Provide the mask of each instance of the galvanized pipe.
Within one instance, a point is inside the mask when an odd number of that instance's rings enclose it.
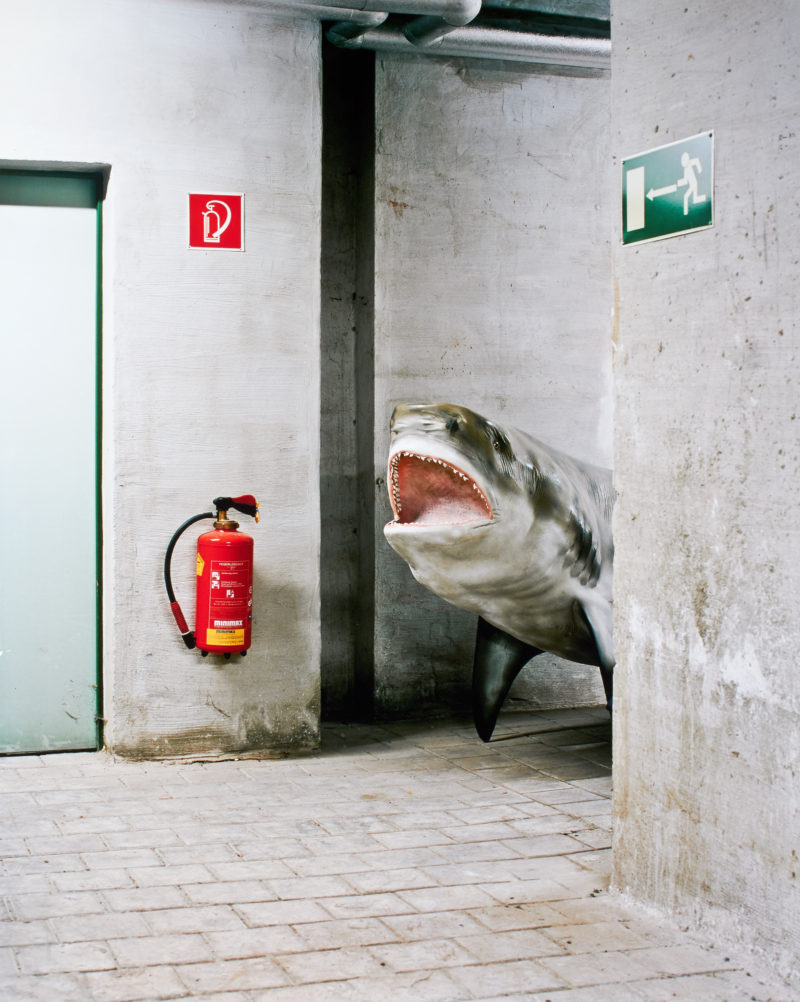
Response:
[[[261,0],[261,5],[269,9],[289,12],[301,16],[311,16],[326,20],[345,20],[338,16],[338,11],[344,9],[363,12],[385,12],[422,15],[431,15],[443,18],[448,23],[454,25],[463,25],[474,19],[481,7],[481,0],[389,0],[389,4],[384,0],[338,0],[329,7],[314,0]]]
[[[607,70],[610,66],[611,44],[610,39],[569,36],[555,36],[479,26],[470,26],[458,28],[421,49],[411,43],[399,28],[383,25],[345,43],[346,48],[361,48],[400,53],[426,52],[433,55],[487,58]]]

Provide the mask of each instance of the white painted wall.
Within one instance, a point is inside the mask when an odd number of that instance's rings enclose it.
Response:
[[[796,192],[800,186],[800,83],[800,9],[790,0],[754,7],[740,1],[688,5],[682,0],[616,0],[614,5],[613,146],[619,159],[712,128],[717,138],[714,229],[646,245],[615,247],[617,313],[615,466],[617,481],[615,594],[618,667],[614,727],[615,821],[615,884],[639,898],[680,914],[717,937],[759,950],[785,974],[800,969],[800,727],[797,594],[800,589],[798,382],[800,374],[800,219]]]
[[[202,0],[28,0],[2,4],[5,29],[0,36],[0,150],[7,161],[106,163],[112,168],[104,210],[103,363],[104,644],[106,739],[111,748],[129,754],[171,754],[311,746],[317,741],[319,710],[318,524],[319,28],[312,22],[275,19],[257,8]],[[172,620],[160,575],[169,535],[187,516],[209,509],[213,496],[254,492],[264,513],[260,526],[242,523],[256,538],[254,643],[248,658],[226,662],[185,650]],[[191,190],[246,193],[246,252],[188,251],[186,194]],[[174,558],[175,586],[187,616],[193,609],[193,539],[209,522],[185,536]]]
[[[463,404],[497,421],[520,427],[559,449],[601,465],[611,465],[611,334],[609,76],[508,63],[378,54],[376,74],[375,400],[376,536],[376,702],[385,709],[419,709],[431,702],[467,701],[477,618],[445,604],[414,581],[406,565],[386,544],[381,528],[392,515],[383,478],[387,456],[389,418],[396,403],[450,402]],[[521,674],[510,696],[540,706],[605,703],[598,670],[542,656]]]

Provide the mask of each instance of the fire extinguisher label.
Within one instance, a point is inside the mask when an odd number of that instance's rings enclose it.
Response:
[[[210,646],[212,645],[223,646],[233,646],[245,643],[245,633],[244,629],[213,629],[209,628],[206,632],[206,644]]]
[[[196,576],[201,578],[205,566],[205,562],[203,558],[199,552],[198,552],[196,556]]]
[[[245,621],[250,617],[252,602],[252,586],[249,581],[249,563],[244,560],[211,560],[208,619],[209,633],[222,631],[226,633],[225,642],[231,642],[231,638],[228,634],[233,630],[244,629]],[[243,638],[233,641],[235,643],[242,642]]]

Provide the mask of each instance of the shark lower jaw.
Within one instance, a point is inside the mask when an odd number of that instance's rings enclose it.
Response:
[[[494,519],[493,509],[486,494],[474,479],[461,468],[434,455],[404,450],[398,450],[390,456],[388,471],[388,484],[394,519],[386,526],[386,530],[401,531],[418,530],[425,531],[455,529],[472,529],[490,524]]]

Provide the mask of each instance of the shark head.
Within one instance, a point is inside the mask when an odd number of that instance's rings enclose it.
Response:
[[[450,404],[398,405],[391,419],[387,482],[394,518],[383,529],[388,543],[406,560],[418,581],[454,603],[469,608],[470,601],[458,601],[460,594],[473,595],[507,580],[527,567],[530,545],[519,548],[534,532],[535,511],[530,499],[537,486],[537,469],[528,448],[520,458],[512,429],[507,431],[466,407]]]

